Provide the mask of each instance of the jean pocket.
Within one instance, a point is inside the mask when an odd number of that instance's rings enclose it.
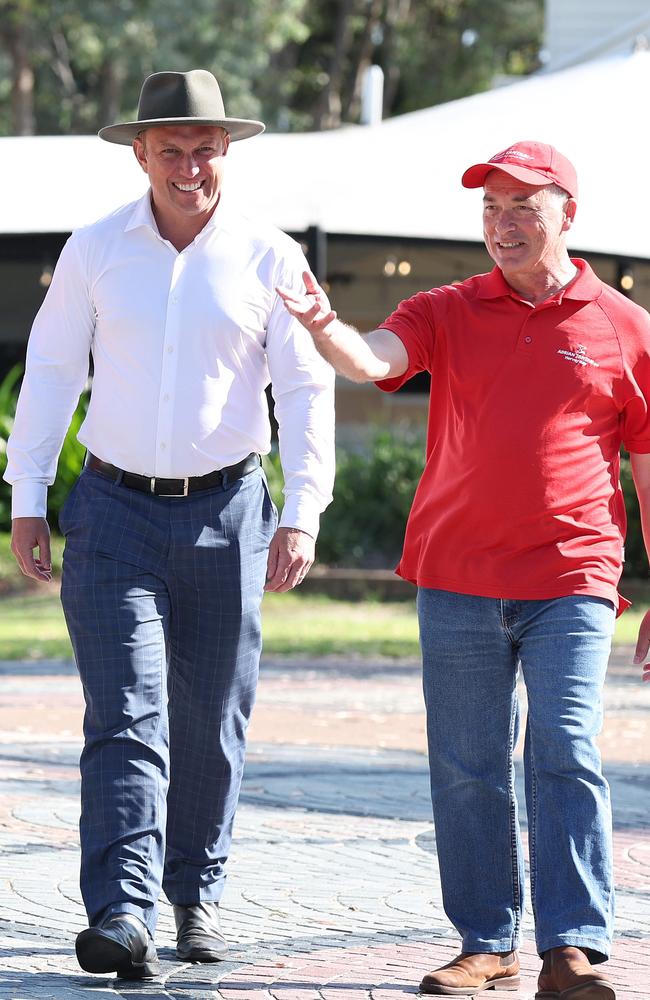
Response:
[[[262,469],[261,476],[263,485],[266,496],[266,501],[269,506],[275,522],[276,527],[279,520],[279,514],[278,509],[273,500],[268,482],[264,472]]]
[[[80,480],[80,476],[75,482],[63,503],[58,514],[58,525],[61,535],[65,536],[69,528],[71,517],[74,511],[76,494]]]

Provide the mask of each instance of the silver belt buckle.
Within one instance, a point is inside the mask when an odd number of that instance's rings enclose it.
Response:
[[[189,477],[185,477],[182,481],[183,481],[183,492],[174,494],[162,494],[162,496],[173,497],[184,497],[188,496],[189,490]],[[150,493],[155,494],[156,477],[151,477],[150,482]]]

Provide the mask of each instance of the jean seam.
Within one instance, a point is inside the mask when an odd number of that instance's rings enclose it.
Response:
[[[513,758],[514,750],[514,736],[516,713],[515,694],[512,700],[511,714],[507,761],[509,797],[509,806],[512,878],[514,926],[512,947],[515,949],[520,930],[521,916],[521,900],[519,870],[519,859],[517,847],[517,832],[516,801],[514,783]]]
[[[532,729],[529,722],[528,736],[530,749],[529,757],[530,781],[530,795],[531,815],[529,819],[529,835],[528,839],[529,849],[530,881],[530,889],[531,903],[535,924],[537,924],[537,912],[536,897],[537,875],[536,869],[537,861],[536,847],[537,837],[537,820],[538,816],[537,799],[537,779],[535,765],[534,743]]]

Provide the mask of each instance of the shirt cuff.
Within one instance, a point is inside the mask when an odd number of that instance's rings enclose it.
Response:
[[[316,540],[318,534],[321,509],[320,505],[316,499],[308,494],[302,494],[295,493],[286,497],[279,525],[284,528],[293,528],[303,531]]]
[[[27,517],[45,517],[47,509],[47,483],[39,480],[20,480],[12,486],[12,518]]]

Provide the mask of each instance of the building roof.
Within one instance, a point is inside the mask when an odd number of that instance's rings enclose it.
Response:
[[[536,139],[554,144],[575,163],[580,181],[579,209],[570,242],[577,250],[650,259],[650,200],[644,188],[650,167],[650,133],[645,124],[647,95],[650,91],[650,52],[641,52],[598,60],[556,73],[540,74],[489,92],[387,120],[376,126],[353,126],[322,133],[268,134],[230,146],[226,190],[251,212],[295,233],[315,224],[330,233],[382,235],[477,242],[481,241],[480,191],[467,191],[460,186],[462,170],[520,139]],[[146,180],[127,147],[108,144],[94,137],[0,138],[0,161],[5,180],[0,197],[0,233],[66,232],[100,217],[146,190]]]
[[[643,43],[650,30],[650,10],[646,0],[590,0],[544,0],[544,19],[545,23],[543,56],[545,70],[554,71],[608,55],[627,52]]]

